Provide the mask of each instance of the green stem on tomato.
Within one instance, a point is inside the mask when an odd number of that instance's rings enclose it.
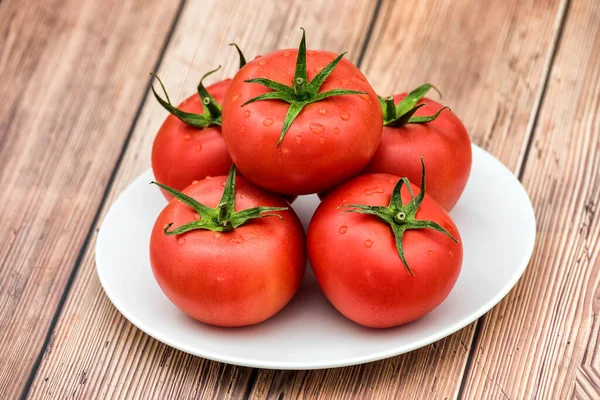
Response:
[[[344,208],[343,212],[350,212],[373,215],[389,225],[395,237],[395,241],[398,255],[410,274],[414,275],[406,260],[402,243],[405,230],[429,228],[443,233],[455,242],[459,242],[448,231],[435,222],[423,220],[417,220],[415,216],[424,198],[426,188],[425,177],[425,168],[422,156],[421,158],[422,171],[421,188],[419,194],[415,197],[412,191],[411,185],[407,178],[401,178],[395,186],[393,190],[390,202],[388,206],[371,206],[359,204],[340,205],[338,209]],[[405,205],[402,203],[401,194],[401,189],[405,183],[412,199]]]
[[[187,124],[199,128],[205,128],[211,126],[220,126],[222,122],[222,107],[210,94],[203,85],[203,80],[221,68],[221,65],[219,67],[203,75],[198,85],[197,90],[203,105],[203,114],[191,113],[183,111],[173,105],[161,80],[155,73],[149,74],[157,79],[166,99],[164,99],[158,94],[152,84],[151,89],[156,99],[168,112]],[[240,60],[240,68],[244,66],[246,62],[245,57],[237,45],[232,43],[236,47]]]
[[[291,104],[285,117],[280,136],[276,146],[277,148],[282,141],[290,126],[306,105],[320,101],[330,97],[355,94],[366,94],[366,92],[338,89],[334,89],[321,93],[319,91],[324,82],[331,74],[346,53],[342,53],[332,61],[309,82],[306,67],[306,47],[305,32],[302,27],[302,38],[299,47],[292,85],[290,86],[264,78],[255,78],[244,81],[248,83],[260,84],[272,90],[271,92],[255,97],[245,102],[242,106],[258,101],[271,100],[279,100]]]
[[[421,124],[430,122],[436,119],[445,108],[450,111],[450,107],[443,107],[433,115],[429,116],[414,116],[417,110],[426,104],[417,104],[427,93],[431,89],[436,90],[441,98],[441,94],[433,84],[426,83],[413,90],[401,101],[396,106],[391,95],[384,99],[380,96],[380,103],[382,107],[384,118],[384,126],[398,127],[408,124]]]
[[[183,193],[162,184],[153,181],[151,184],[155,184],[174,196],[178,200],[190,207],[199,215],[199,219],[181,226],[172,230],[169,230],[174,223],[169,223],[164,229],[165,235],[177,235],[194,230],[202,229],[220,232],[228,232],[245,224],[253,219],[273,216],[278,217],[283,220],[282,216],[273,211],[284,211],[290,209],[287,207],[255,207],[237,212],[235,211],[236,171],[235,166],[232,166],[227,179],[221,200],[215,208],[208,207]]]

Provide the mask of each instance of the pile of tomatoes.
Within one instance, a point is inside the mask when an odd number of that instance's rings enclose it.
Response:
[[[260,323],[280,311],[298,291],[304,274],[307,255],[321,290],[337,310],[356,323],[370,327],[392,327],[412,321],[433,310],[448,296],[460,273],[463,251],[460,235],[448,212],[455,206],[466,184],[471,166],[471,143],[462,122],[446,107],[424,96],[434,87],[427,83],[408,93],[379,98],[359,69],[341,55],[325,51],[306,50],[304,31],[299,48],[275,51],[246,63],[240,50],[240,68],[234,77],[205,87],[204,81],[214,70],[202,77],[196,92],[177,107],[173,106],[160,80],[163,96],[152,90],[159,103],[170,113],[157,133],[152,152],[152,165],[157,184],[170,202],[159,215],[151,235],[150,256],[153,273],[162,290],[175,305],[191,317],[208,324],[231,327]],[[306,235],[299,219],[289,204],[299,195],[318,193],[322,200],[312,218]]]

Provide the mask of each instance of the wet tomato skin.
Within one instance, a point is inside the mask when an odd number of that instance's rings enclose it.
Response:
[[[153,144],[151,159],[155,179],[159,182],[180,191],[189,185],[194,181],[203,179],[207,176],[216,176],[227,175],[231,166],[231,160],[223,139],[220,126],[213,125],[202,129],[186,124],[173,115],[169,114],[158,131]],[[186,112],[200,114],[204,112],[199,95],[195,93],[180,104],[178,108]],[[207,89],[217,102],[221,104],[232,79],[227,79],[211,85]],[[166,192],[162,191],[166,198],[170,200],[172,196]]]
[[[276,146],[281,133],[283,122],[289,107],[288,103],[277,100],[258,101],[242,106],[244,102],[271,91],[262,85],[244,82],[249,79],[263,77],[288,85],[292,84],[298,50],[288,49],[273,52],[249,62],[234,77],[223,104],[223,135],[233,161],[240,172],[252,182],[273,192],[297,195],[308,194],[326,190],[359,173],[367,164],[373,155],[380,141],[383,121],[381,108],[376,94],[362,73],[347,59],[343,58],[320,88],[320,93],[334,89],[343,89],[361,91],[367,93],[337,96],[306,105],[291,125],[279,147]],[[330,52],[309,50],[307,54],[307,71],[309,80],[338,55]]]
[[[472,161],[472,153],[470,139],[465,127],[456,115],[449,110],[443,110],[435,120],[424,124],[408,124],[398,127],[384,126],[381,142],[373,157],[365,169],[364,173],[387,173],[408,178],[412,182],[420,182],[421,172],[420,159],[422,155],[427,169],[427,193],[435,199],[446,211],[450,211],[458,201],[466,185],[470,172]],[[440,103],[425,97],[418,102],[426,105],[416,112],[415,116],[428,116],[434,114],[443,107]],[[393,96],[396,105],[406,97],[406,93]]]
[[[416,219],[436,221],[460,241],[456,243],[442,233],[430,229],[408,230],[404,236],[403,243],[406,259],[414,274],[410,275],[399,257],[391,227],[374,216],[341,211],[337,207],[344,204],[388,205],[394,185],[400,178],[387,174],[365,174],[357,177],[332,190],[323,200],[317,209],[308,229],[307,244],[309,258],[318,283],[328,299],[343,315],[355,322],[367,327],[382,328],[397,326],[416,320],[434,309],[448,296],[458,277],[462,264],[463,250],[459,231],[449,215],[433,198],[426,194],[416,215]],[[401,192],[404,205],[411,199],[405,185]],[[419,187],[411,185],[415,194],[419,193]]]
[[[152,231],[150,243],[150,257],[153,273],[161,289],[178,308],[193,318],[207,324],[226,327],[251,325],[264,321],[282,309],[296,293],[303,277],[306,261],[304,230],[296,214],[291,210],[277,212],[285,219],[270,217],[255,219],[229,232],[216,232],[208,230],[194,230],[180,235],[166,236],[163,231],[166,224],[173,222],[173,228],[193,221],[198,216],[191,208],[177,200],[172,200],[159,215]],[[283,198],[258,188],[239,175],[236,181],[236,211],[258,206],[287,207],[287,203]],[[226,177],[221,176],[203,180],[184,189],[183,193],[210,207],[215,207],[221,198]]]

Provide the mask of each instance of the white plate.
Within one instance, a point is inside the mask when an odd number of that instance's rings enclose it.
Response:
[[[519,182],[508,169],[492,156],[477,146],[473,146],[473,167],[465,192],[451,214],[462,235],[464,247],[464,262],[460,276],[451,294],[438,308],[419,320],[401,327],[382,330],[363,328],[346,319],[333,308],[322,294],[309,267],[300,291],[285,309],[266,322],[252,327],[228,329],[204,325],[188,317],[171,304],[154,280],[149,262],[148,242],[155,219],[166,203],[157,187],[148,184],[153,178],[151,169],[140,175],[120,196],[106,215],[99,233],[96,248],[97,271],[104,290],[117,309],[136,326],[159,341],[188,353],[218,361],[245,366],[278,369],[318,369],[358,364],[386,358],[416,349],[441,339],[471,323],[499,302],[516,283],[524,271],[532,254],[535,237],[535,218],[530,200]],[[301,197],[293,204],[306,227],[319,199],[315,195]]]

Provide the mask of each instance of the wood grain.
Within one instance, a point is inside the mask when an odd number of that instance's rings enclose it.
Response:
[[[14,1],[6,0],[0,6],[0,24],[2,31],[0,50],[0,100],[0,179],[2,183],[0,221],[0,341],[0,392],[2,398],[15,398],[20,394],[43,343],[77,257],[99,207],[103,194],[147,85],[147,72],[156,62],[177,7],[174,2],[152,1]]]
[[[434,83],[444,94],[443,99],[464,122],[474,142],[488,150],[516,172],[519,168],[523,152],[531,132],[532,117],[537,110],[542,85],[546,77],[554,43],[557,39],[559,21],[564,4],[548,0],[541,8],[539,2],[531,0],[479,2],[464,1],[432,2],[385,2],[366,53],[363,69],[378,92],[384,94],[410,90],[426,81]],[[349,395],[358,398],[444,399],[457,397],[474,333],[473,324],[448,338],[408,354],[374,363],[348,368],[300,373],[260,371],[252,398],[277,398],[282,392],[284,398],[344,398]]]
[[[570,397],[596,399],[600,397],[600,359],[598,354],[600,290],[600,162],[600,4],[593,0],[572,0],[566,23],[535,132],[534,140],[522,180],[532,199],[537,217],[538,238],[532,262],[518,285],[486,318],[466,382],[465,398],[515,398],[561,399]]]
[[[31,398],[63,398],[72,396],[78,398],[241,398],[254,378],[252,369],[235,367],[193,357],[163,345],[136,329],[118,313],[102,291],[95,272],[94,255],[95,233],[85,254],[48,349],[29,393]],[[181,99],[193,92],[201,74],[219,64],[224,64],[223,77],[232,74],[237,66],[237,54],[226,45],[235,40],[250,59],[255,54],[283,47],[296,47],[300,38],[300,25],[307,29],[307,46],[338,51],[348,50],[350,58],[357,59],[373,15],[375,3],[337,0],[307,6],[307,2],[295,1],[286,4],[256,0],[243,3],[244,7],[230,1],[211,0],[187,3],[159,71],[164,80],[172,99]],[[128,148],[109,195],[107,204],[112,203],[117,195],[139,173],[149,167],[150,150],[154,134],[164,119],[166,112],[151,98],[141,114]]]

